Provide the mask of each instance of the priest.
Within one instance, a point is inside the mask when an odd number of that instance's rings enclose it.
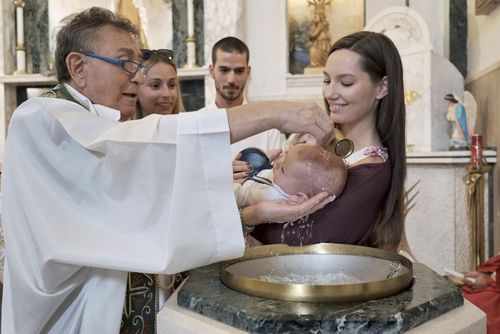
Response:
[[[296,103],[270,102],[243,105],[233,109],[202,113],[198,112],[164,116],[152,115],[141,120],[119,122],[135,112],[138,88],[144,81],[144,71],[136,41],[137,30],[130,22],[102,8],[92,8],[75,15],[57,35],[56,66],[59,84],[43,96],[30,99],[17,108],[10,122],[2,172],[3,217],[6,252],[2,314],[2,333],[116,333],[121,332],[154,333],[156,295],[153,282],[147,277],[127,282],[128,272],[169,274],[240,256],[244,249],[243,233],[232,189],[231,143],[271,128],[277,128],[285,132],[308,132],[317,138],[319,143],[327,139],[332,129],[329,119],[320,107],[311,102]],[[333,199],[323,193],[299,205],[281,203],[266,203],[257,210],[263,216],[270,215],[270,221],[283,221],[280,211],[289,218],[309,214]],[[130,301],[141,299],[141,305],[127,307]],[[144,290],[130,288],[137,283],[144,283]],[[122,319],[122,313],[132,321],[127,325]]]

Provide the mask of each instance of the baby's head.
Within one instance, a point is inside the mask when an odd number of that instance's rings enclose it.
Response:
[[[309,198],[321,192],[327,192],[331,195],[338,196],[343,191],[347,176],[347,170],[343,160],[335,154],[313,145],[305,144],[298,144],[293,146],[286,152],[276,159],[273,165],[274,182],[284,191],[290,195],[304,194]]]

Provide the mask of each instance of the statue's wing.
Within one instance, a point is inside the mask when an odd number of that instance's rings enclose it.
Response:
[[[468,129],[469,135],[476,133],[475,128],[477,116],[477,104],[476,100],[472,94],[468,91],[464,91],[464,102],[463,102],[465,110],[467,115],[467,119]]]

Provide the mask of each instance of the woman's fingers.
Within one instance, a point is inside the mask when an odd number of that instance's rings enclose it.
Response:
[[[291,203],[283,200],[267,201],[260,202],[262,215],[266,221],[270,222],[281,223],[295,221],[322,208],[333,200],[333,196],[329,196],[325,191],[299,204],[295,203]]]
[[[233,179],[235,182],[242,183],[248,176],[250,171],[250,167],[248,163],[244,161],[234,159],[232,163],[233,175]]]
[[[245,172],[241,172],[239,173],[233,173],[233,182],[242,184],[247,178],[248,174]]]
[[[322,192],[299,204],[296,206],[302,207],[298,213],[300,216],[295,218],[294,220],[301,218],[304,216],[311,214],[322,208],[327,204],[333,201],[334,197],[325,192]]]
[[[322,208],[329,203],[330,203],[335,199],[333,196],[329,196],[329,194],[325,192],[321,192],[323,193],[318,194],[309,200],[313,200],[313,204],[316,200],[318,204],[313,205],[308,214],[309,214],[313,213]]]

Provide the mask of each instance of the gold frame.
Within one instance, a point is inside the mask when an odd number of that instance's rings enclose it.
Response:
[[[485,179],[484,175],[490,170],[490,166],[486,165],[477,166],[469,165],[465,167],[468,172],[465,181],[468,190],[467,195],[467,201],[469,212],[469,216],[471,235],[472,252],[473,262],[473,268],[476,269],[486,260],[485,247],[485,231],[484,208],[484,185]]]

